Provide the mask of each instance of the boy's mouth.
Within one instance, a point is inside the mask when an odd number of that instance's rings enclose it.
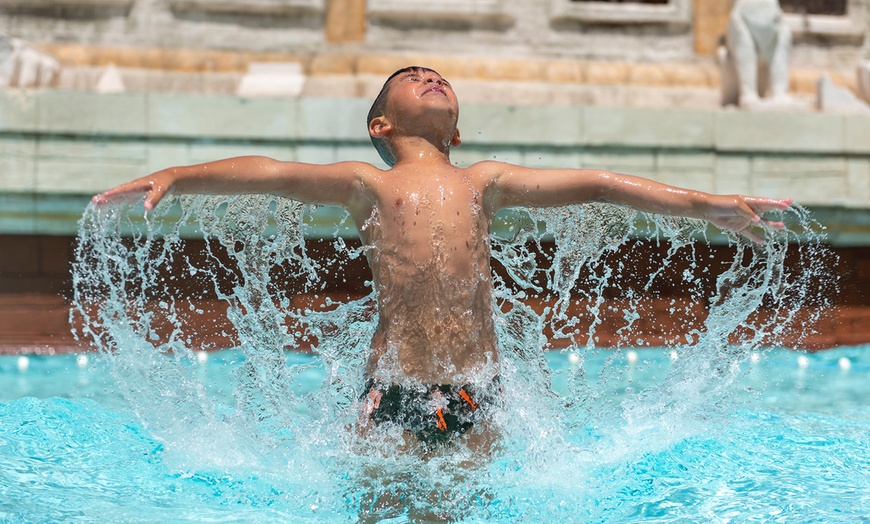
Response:
[[[446,93],[443,87],[437,85],[433,85],[425,90],[423,93],[423,95],[427,94],[431,92],[437,92],[442,94],[446,96]]]

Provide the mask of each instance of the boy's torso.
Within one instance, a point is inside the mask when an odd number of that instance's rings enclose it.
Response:
[[[409,378],[426,384],[444,384],[491,379],[497,355],[492,315],[492,289],[488,235],[491,214],[484,201],[488,180],[478,168],[461,169],[445,164],[431,166],[398,166],[389,171],[378,171],[364,181],[365,205],[351,210],[365,244],[369,246],[368,259],[372,270],[378,298],[379,324],[372,343],[373,353],[368,374],[384,382],[394,382]]]

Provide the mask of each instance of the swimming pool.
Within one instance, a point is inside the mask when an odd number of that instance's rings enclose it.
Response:
[[[299,307],[297,294],[319,295],[327,277],[336,278],[345,262],[365,254],[334,236],[335,256],[325,260],[307,256],[305,206],[269,196],[168,198],[143,219],[140,205],[88,207],[81,221],[73,275],[76,334],[99,351],[85,355],[0,359],[0,520],[35,522],[78,521],[159,522],[396,522],[411,521],[512,522],[861,521],[870,505],[870,472],[867,346],[804,355],[775,348],[781,340],[800,341],[836,291],[818,224],[799,206],[786,212],[789,228],[770,232],[763,246],[732,239],[734,258],[716,271],[698,243],[706,241],[704,223],[637,214],[615,206],[593,205],[522,212],[507,218],[487,241],[505,273],[494,276],[493,319],[500,346],[499,376],[504,401],[491,409],[481,432],[495,436],[477,451],[461,442],[426,453],[405,450],[400,429],[385,423],[363,438],[357,431],[365,365],[376,320],[369,298]],[[209,335],[226,330],[238,340],[234,351],[198,352]],[[651,311],[643,298],[675,287],[687,291],[686,300],[666,302],[664,310]],[[665,329],[666,349],[641,348],[643,331]],[[205,238],[201,253],[193,257],[179,249],[184,232]],[[633,248],[637,236],[662,245],[656,258]],[[545,235],[554,241],[545,268],[534,248]],[[543,309],[534,310],[527,298],[546,289],[551,299]],[[597,337],[606,330],[619,350],[600,350]],[[193,315],[217,321],[202,328],[188,321]],[[570,346],[564,352],[544,350],[552,340]],[[659,318],[672,315],[685,321],[658,324]],[[219,310],[204,311],[206,302],[223,304]],[[289,350],[309,344],[314,354]],[[198,301],[207,290],[214,301]]]
[[[660,522],[861,522],[870,518],[870,385],[870,347],[862,346],[809,354],[776,349],[758,353],[745,364],[729,395],[707,415],[667,406],[693,401],[682,397],[646,405],[652,412],[632,412],[632,403],[664,383],[676,356],[669,350],[593,351],[582,361],[593,375],[609,367],[621,370],[595,386],[604,400],[579,427],[560,427],[539,419],[532,425],[540,434],[516,433],[493,455],[462,476],[438,469],[457,464],[447,457],[398,463],[377,455],[357,456],[312,423],[309,438],[290,437],[268,443],[247,441],[221,423],[220,413],[204,423],[180,397],[173,417],[184,415],[184,432],[153,434],[120,393],[103,357],[92,354],[0,359],[0,522],[353,522],[363,515],[367,489],[398,490],[425,506],[427,497],[452,497],[453,517],[465,522],[564,521],[611,522],[637,521]],[[244,358],[239,352],[222,350],[187,367],[220,409],[232,411],[235,373]],[[288,353],[287,366],[302,366],[297,394],[316,394],[327,373],[312,355]],[[563,372],[575,364],[568,353],[550,352],[547,359],[554,374],[554,392],[564,392]],[[369,466],[390,469],[391,481],[371,487],[360,472]],[[559,408],[559,396],[548,398],[537,417]],[[297,408],[298,417],[312,422],[311,404]]]

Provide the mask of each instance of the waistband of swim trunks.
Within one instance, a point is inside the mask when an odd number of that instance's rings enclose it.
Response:
[[[490,383],[483,386],[467,384],[463,385],[447,384],[427,385],[419,383],[383,382],[370,377],[366,379],[365,386],[360,396],[362,398],[369,394],[372,388],[384,393],[393,388],[399,388],[399,390],[408,394],[421,396],[430,395],[437,390],[446,395],[455,396],[464,391],[473,398],[484,399],[501,396],[503,390],[500,376],[494,376]]]

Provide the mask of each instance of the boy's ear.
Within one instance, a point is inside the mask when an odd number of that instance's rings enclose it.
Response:
[[[375,138],[383,138],[390,134],[392,127],[383,115],[372,119],[369,125],[369,135]]]
[[[457,129],[454,136],[451,140],[450,144],[454,147],[458,147],[461,143],[460,134],[458,127]]]

